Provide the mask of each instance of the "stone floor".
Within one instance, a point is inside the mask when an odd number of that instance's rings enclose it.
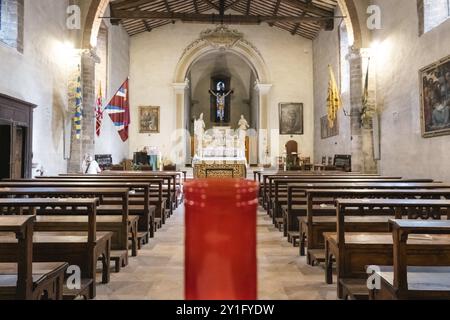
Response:
[[[138,256],[130,258],[129,265],[118,273],[112,273],[110,284],[97,286],[97,299],[151,299],[160,300],[183,299],[184,229],[184,219],[183,209],[179,208],[163,227],[156,234],[154,239],[140,250]],[[336,299],[336,285],[325,285],[324,280],[324,273],[322,267],[311,267],[306,264],[306,258],[298,256],[298,248],[293,248],[272,225],[270,220],[264,211],[258,211],[258,299],[264,299],[283,300]]]

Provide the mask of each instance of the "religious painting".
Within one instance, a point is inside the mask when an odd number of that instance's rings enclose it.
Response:
[[[279,108],[280,132],[281,135],[301,135],[304,133],[303,124],[303,103],[280,103]]]
[[[421,70],[420,69],[421,92],[421,111],[422,133],[424,138],[428,138],[438,136],[450,134],[450,56],[449,56],[441,60]]]
[[[338,136],[339,134],[339,129],[338,122],[337,118],[335,119],[333,128],[332,129],[329,125],[328,116],[325,116],[321,118],[321,139],[327,139],[331,137]]]
[[[148,106],[141,106],[139,109],[139,133],[160,133],[160,107]]]

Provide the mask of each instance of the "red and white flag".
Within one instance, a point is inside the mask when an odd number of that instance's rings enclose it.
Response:
[[[112,99],[108,104],[105,109],[116,127],[121,138],[123,142],[128,141],[128,130],[130,123],[129,94],[128,90],[129,80],[127,79],[122,85]]]
[[[103,104],[102,87],[100,82],[98,95],[96,103],[96,112],[95,110],[96,118],[96,135],[99,136],[100,136],[101,130],[101,126],[103,119],[103,108],[102,110]]]

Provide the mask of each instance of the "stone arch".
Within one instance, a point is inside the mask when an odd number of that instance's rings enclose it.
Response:
[[[176,67],[174,75],[174,83],[184,83],[187,75],[192,65],[197,61],[208,54],[222,50],[235,54],[243,59],[250,67],[254,72],[257,78],[258,83],[271,83],[269,71],[261,54],[255,46],[243,38],[243,35],[235,30],[231,30],[224,26],[220,26],[214,30],[208,30],[202,33],[199,39],[190,44],[183,53]],[[214,38],[218,33],[222,38]]]
[[[108,7],[110,0],[92,0],[89,7],[85,21],[82,43],[82,47],[85,49],[89,49],[95,46],[97,37],[102,21],[103,20],[98,17],[103,16]]]
[[[354,0],[338,0],[338,4],[340,8],[342,13],[346,18],[344,19],[349,37],[353,42],[353,48],[361,48],[363,44],[363,38],[360,21],[359,20],[357,7]]]

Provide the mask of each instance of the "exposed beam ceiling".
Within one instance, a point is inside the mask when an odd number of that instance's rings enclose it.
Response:
[[[115,0],[110,4],[111,12],[110,21],[115,24],[121,23],[131,36],[143,32],[151,30],[178,21],[195,23],[226,24],[259,24],[265,22],[272,26],[279,28],[296,35],[300,35],[313,40],[321,29],[331,30],[334,26],[334,13],[337,6],[337,0]],[[227,10],[233,10],[232,14],[227,14]]]

